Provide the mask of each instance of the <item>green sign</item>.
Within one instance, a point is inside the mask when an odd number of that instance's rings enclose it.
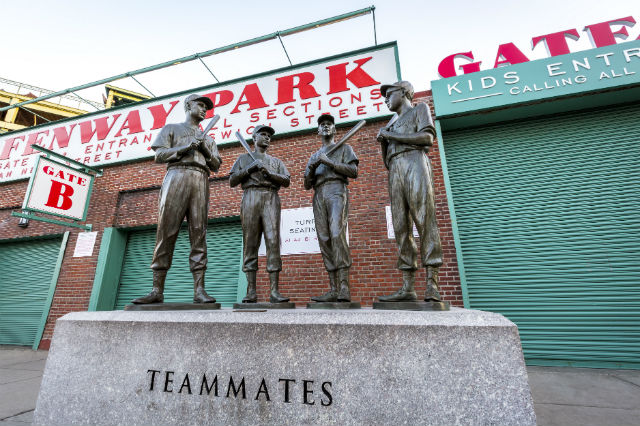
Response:
[[[432,89],[436,116],[440,118],[450,116],[503,107],[542,101],[565,96],[617,88],[640,83],[640,41],[632,41],[615,45],[559,56],[443,79],[432,81]]]

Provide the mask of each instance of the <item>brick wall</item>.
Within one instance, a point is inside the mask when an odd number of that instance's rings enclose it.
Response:
[[[9,183],[0,186],[0,240],[38,236],[70,231],[70,236],[44,334],[41,347],[47,347],[57,318],[69,312],[87,310],[93,283],[102,233],[105,227],[133,227],[156,224],[157,220],[157,196],[167,166],[149,161],[104,167],[104,175],[96,179],[87,220],[98,234],[93,257],[72,258],[79,230],[32,221],[27,229],[17,227],[17,218],[10,217],[11,210],[19,210],[28,182]],[[352,298],[369,307],[378,296],[395,291],[400,286],[401,274],[396,268],[397,252],[395,241],[387,238],[385,207],[389,202],[387,187],[387,172],[381,160],[380,146],[375,140],[378,130],[386,122],[374,122],[367,125],[349,141],[360,160],[358,179],[350,183],[350,213],[349,217],[350,243],[353,265],[351,270]],[[268,153],[283,160],[291,174],[291,186],[280,191],[283,209],[311,206],[313,192],[303,189],[303,172],[309,157],[322,145],[314,131],[306,134],[276,139],[272,143]],[[462,307],[462,298],[451,225],[437,143],[430,154],[434,169],[437,217],[444,251],[444,266],[439,270],[443,297],[454,305]],[[283,256],[283,271],[281,275],[281,291],[299,306],[305,306],[311,296],[323,293],[328,289],[328,280],[320,254]],[[228,173],[237,156],[245,151],[239,146],[221,149],[223,164],[220,171],[210,179],[211,192],[209,218],[239,216],[241,189],[229,187]],[[260,300],[267,300],[268,280],[264,265],[264,258],[260,258],[258,282]],[[420,295],[425,289],[425,272],[422,268],[416,275],[417,290]],[[423,92],[416,94],[416,100],[431,103],[430,93]],[[337,140],[349,129],[338,129]],[[151,257],[149,252],[149,258],[140,260],[150,263]]]

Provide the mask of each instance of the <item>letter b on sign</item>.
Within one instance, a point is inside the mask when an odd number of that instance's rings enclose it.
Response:
[[[53,180],[51,182],[51,189],[49,193],[48,199],[45,205],[51,207],[64,210],[68,210],[72,207],[73,203],[71,197],[73,195],[74,191],[73,187],[67,184]]]
[[[29,189],[22,209],[50,214],[54,214],[65,218],[86,221],[87,209],[94,176],[79,169],[73,168],[44,157],[39,157],[31,179]]]

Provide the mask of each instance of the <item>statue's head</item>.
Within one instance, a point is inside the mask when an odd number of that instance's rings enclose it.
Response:
[[[269,147],[270,140],[275,133],[275,131],[272,127],[265,125],[257,125],[254,129],[252,134],[252,138],[255,145],[259,147],[265,148],[265,149]]]
[[[335,135],[336,131],[335,126],[335,121],[334,117],[330,114],[325,113],[320,116],[317,121],[318,123],[318,134],[321,136],[331,136]]]
[[[387,85],[382,85],[380,89],[381,94],[385,97],[385,102],[391,111],[396,111],[400,104],[406,102],[411,103],[414,95],[414,90],[412,84],[407,81],[401,81]]]
[[[201,120],[205,118],[207,111],[213,109],[214,105],[211,99],[207,97],[194,94],[192,94],[186,97],[184,103],[184,108],[187,115],[191,114],[194,115]]]

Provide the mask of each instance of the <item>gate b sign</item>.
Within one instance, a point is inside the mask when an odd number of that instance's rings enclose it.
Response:
[[[80,221],[86,220],[88,205],[94,176],[63,164],[40,156],[29,185],[23,206],[24,210],[40,212]]]

